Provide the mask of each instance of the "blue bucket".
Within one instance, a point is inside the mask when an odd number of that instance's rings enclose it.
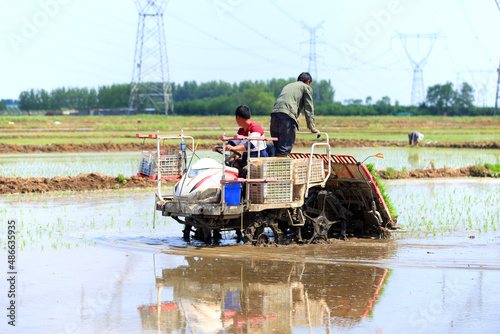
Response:
[[[227,205],[232,206],[240,205],[241,197],[241,183],[232,183],[230,184],[226,184],[225,187],[225,201]]]

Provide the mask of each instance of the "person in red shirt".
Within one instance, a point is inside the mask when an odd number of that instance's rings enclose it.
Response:
[[[235,112],[236,122],[240,127],[237,134],[248,137],[265,137],[262,127],[251,119],[251,113],[250,108],[244,105],[240,105]],[[246,165],[247,159],[248,145],[250,145],[250,157],[261,157],[269,157],[268,153],[266,149],[267,145],[265,140],[240,140],[235,140],[228,142],[225,148],[228,151],[243,151],[242,159]]]

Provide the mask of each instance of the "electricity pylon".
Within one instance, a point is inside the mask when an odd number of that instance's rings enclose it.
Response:
[[[439,33],[429,34],[406,34],[396,33],[400,40],[409,59],[413,69],[413,77],[411,99],[411,105],[417,105],[424,101],[424,95],[423,68],[427,62],[428,59],[436,41],[439,38],[445,38],[440,36],[439,37]],[[409,39],[416,39],[419,47],[419,39],[428,39],[429,41],[428,51],[418,59],[417,59],[411,55],[409,50],[408,43]]]
[[[490,70],[470,70],[469,72],[475,87],[479,87],[477,90],[477,106],[486,107],[487,104],[488,88],[490,82],[492,71]]]
[[[173,112],[173,102],[168,67],[168,63],[163,15],[168,0],[135,0],[139,15],[131,88],[129,104],[129,109],[133,110],[142,111],[147,108],[154,108],[158,112],[164,112],[167,117],[169,111]]]
[[[319,84],[317,68],[317,56],[316,52],[317,36],[317,32],[321,27],[324,22],[324,20],[314,27],[308,26],[302,20],[303,29],[306,29],[310,34],[309,40],[302,43],[309,42],[309,53],[308,57],[309,61],[308,67],[308,71],[313,77],[313,81]],[[316,95],[319,99],[319,85],[316,85],[317,89]]]
[[[497,113],[498,105],[499,96],[500,78],[500,64],[499,62],[499,66],[497,69],[497,86],[496,91],[495,100],[494,117]]]

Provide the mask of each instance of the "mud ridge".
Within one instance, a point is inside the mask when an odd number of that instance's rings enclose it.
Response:
[[[374,173],[382,179],[401,179],[424,178],[446,178],[469,177],[500,177],[498,174],[483,166],[473,165],[469,165],[471,166],[454,169],[448,167],[436,168],[432,167],[407,171],[399,171],[391,169],[386,169],[376,170]]]
[[[31,177],[27,178],[17,177],[8,177],[0,176],[0,194],[17,193],[41,193],[55,191],[86,191],[110,189],[137,188],[151,188],[157,185],[157,182],[148,178],[137,177],[137,176],[123,178],[106,175],[98,173],[91,173],[89,174],[81,174],[77,176],[72,176],[48,178],[41,178]],[[175,184],[176,180],[166,180],[168,183]]]

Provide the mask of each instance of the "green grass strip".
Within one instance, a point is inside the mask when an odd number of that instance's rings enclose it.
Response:
[[[367,169],[368,169],[375,179],[378,185],[379,189],[391,215],[394,219],[396,219],[398,215],[395,207],[388,193],[384,183],[381,180],[375,173],[375,171],[374,164],[368,163],[370,164],[366,164]]]

